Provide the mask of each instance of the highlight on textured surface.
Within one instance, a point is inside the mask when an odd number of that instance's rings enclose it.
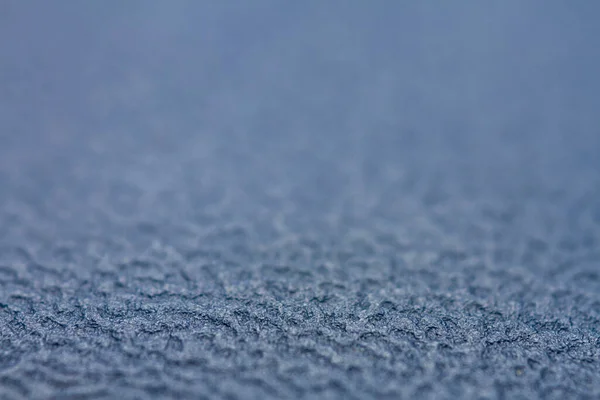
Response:
[[[592,399],[600,397],[600,151],[597,5],[549,1],[455,2],[433,6],[418,2],[282,2],[261,0],[237,6],[205,2],[1,2],[0,12],[0,399],[93,398],[267,399],[272,398]]]

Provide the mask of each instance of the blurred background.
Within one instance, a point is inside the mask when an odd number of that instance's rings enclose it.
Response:
[[[224,220],[270,225],[275,219],[295,232],[340,226],[341,219],[388,223],[417,216],[430,220],[436,207],[444,207],[448,228],[456,234],[475,208],[522,209],[550,206],[552,199],[569,197],[572,213],[584,213],[584,202],[596,199],[599,167],[598,105],[600,53],[596,18],[599,8],[590,2],[526,1],[433,3],[382,1],[368,5],[360,1],[303,2],[298,4],[261,0],[244,3],[180,1],[80,2],[2,2],[0,36],[2,197],[22,208],[26,197],[35,203],[32,213],[44,211],[54,227],[75,233],[102,224],[91,220],[108,211],[167,225],[218,214]],[[539,223],[523,223],[522,230],[542,229]],[[111,224],[118,220],[107,218],[102,223]]]

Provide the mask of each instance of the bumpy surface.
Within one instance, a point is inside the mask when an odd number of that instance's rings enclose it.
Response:
[[[2,2],[0,11],[0,399],[93,398],[263,399],[278,398],[592,399],[600,397],[600,109],[598,7],[592,2],[449,2],[432,7],[419,2],[249,2],[230,9],[215,2]]]

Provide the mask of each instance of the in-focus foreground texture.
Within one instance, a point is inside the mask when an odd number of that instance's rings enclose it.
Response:
[[[92,398],[265,399],[298,398],[389,399],[595,399],[600,398],[600,51],[597,2],[519,1],[477,2],[250,1],[246,2],[158,1],[4,1],[0,2],[0,399]]]

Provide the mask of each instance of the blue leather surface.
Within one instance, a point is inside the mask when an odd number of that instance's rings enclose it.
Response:
[[[489,2],[298,2],[256,1],[230,7],[212,2],[36,2],[2,1],[0,9],[0,399],[161,398],[260,399],[279,398],[591,399],[600,397],[600,99],[600,33],[596,23],[599,7],[592,2],[517,1]]]

